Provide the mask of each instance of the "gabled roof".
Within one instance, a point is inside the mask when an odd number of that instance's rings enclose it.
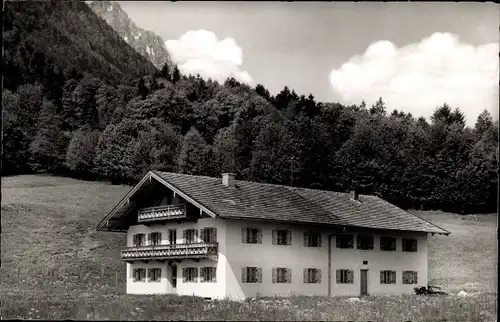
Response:
[[[226,187],[219,178],[154,171],[150,171],[120,202],[96,228],[102,229],[107,222],[125,215],[129,210],[128,202],[137,191],[144,190],[151,180],[155,180],[171,189],[212,217],[231,219],[249,219],[319,225],[344,226],[351,226],[372,229],[411,231],[445,234],[449,232],[415,215],[409,213],[376,196],[359,195],[359,201],[352,200],[350,194],[321,190],[299,188],[277,185],[235,180],[235,187]]]
[[[351,194],[320,190],[300,188],[236,180],[234,188],[226,187],[219,178],[162,172],[152,172],[222,218],[243,218],[325,225],[346,226],[353,226],[366,228],[425,232],[443,234],[449,234],[449,232],[415,215],[409,213],[376,196],[360,195],[359,202],[350,199]]]

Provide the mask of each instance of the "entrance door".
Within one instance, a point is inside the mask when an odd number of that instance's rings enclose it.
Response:
[[[175,290],[176,289],[177,283],[177,265],[173,265],[172,268],[172,286]]]
[[[360,292],[361,296],[366,295],[368,295],[367,288],[367,274],[368,270],[366,269],[361,269],[360,274]]]

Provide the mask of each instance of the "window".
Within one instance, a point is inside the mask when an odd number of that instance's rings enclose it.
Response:
[[[262,283],[262,272],[261,268],[255,267],[243,267],[242,270],[242,282],[245,283]]]
[[[392,237],[381,237],[380,240],[380,250],[387,251],[395,251],[396,249],[396,238]]]
[[[137,234],[133,235],[133,244],[136,248],[137,247],[145,246],[145,234],[140,233],[142,234]]]
[[[322,243],[322,237],[321,233],[311,232],[304,232],[304,246],[309,247],[321,247]]]
[[[197,282],[198,268],[194,267],[185,267],[187,268],[183,268],[183,281],[184,283],[191,282]]]
[[[352,270],[342,269],[338,269],[340,270],[336,270],[336,278],[337,284],[353,284],[354,282],[354,271]]]
[[[285,230],[273,230],[273,244],[276,245],[291,245],[291,239],[292,235],[291,231]]]
[[[357,249],[366,250],[373,250],[374,248],[374,237],[372,236],[368,236],[358,235],[357,238]]]
[[[308,268],[304,269],[304,283],[321,283],[321,270],[316,268]]]
[[[291,269],[283,268],[273,268],[272,273],[272,282],[275,283],[291,283],[292,278],[291,273]]]
[[[184,233],[184,237],[185,243],[195,243],[198,236],[198,230],[196,229],[187,229],[182,233]]]
[[[149,239],[148,241],[149,245],[160,245],[161,243],[161,235],[163,235],[159,232],[156,232],[149,234]]]
[[[200,272],[201,282],[216,282],[216,267],[202,267]]]
[[[201,238],[204,242],[209,243],[215,243],[217,240],[217,232],[216,228],[211,227],[209,228],[205,228],[201,230]]]
[[[148,269],[148,281],[151,282],[160,282],[161,280],[161,269],[159,268],[150,268],[152,269]]]
[[[402,250],[405,252],[417,252],[417,247],[418,243],[416,239],[411,239],[403,238],[402,241]]]
[[[144,282],[146,279],[146,270],[142,268],[136,268],[138,269],[133,269],[133,281],[136,282]]]
[[[416,284],[418,283],[417,272],[413,271],[403,271],[402,280],[403,278],[403,284]]]
[[[384,270],[380,272],[380,283],[383,284],[396,284],[396,271]]]
[[[346,234],[336,235],[337,247],[338,248],[342,248],[344,249],[353,248],[353,244],[354,240],[353,235]]]
[[[169,244],[176,244],[177,238],[176,229],[169,229]]]
[[[242,227],[241,232],[242,243],[255,244],[262,244],[262,233],[260,229],[252,228],[243,228]]]

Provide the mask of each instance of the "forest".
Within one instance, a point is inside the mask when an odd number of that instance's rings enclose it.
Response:
[[[384,100],[348,106],[337,103],[316,101],[313,95],[302,95],[286,86],[274,96],[261,84],[251,87],[231,78],[222,83],[203,79],[197,75],[182,75],[176,66],[172,71],[166,64],[160,71],[136,53],[83,3],[71,1],[54,9],[51,1],[31,3],[10,2],[6,4],[4,56],[2,176],[26,173],[48,173],[85,179],[134,184],[150,169],[219,177],[222,172],[233,171],[237,179],[338,191],[357,190],[361,193],[377,195],[405,209],[434,209],[464,214],[497,212],[498,124],[483,106],[473,128],[467,127],[463,113],[443,102],[427,120],[386,105]],[[28,23],[20,23],[28,16]]]

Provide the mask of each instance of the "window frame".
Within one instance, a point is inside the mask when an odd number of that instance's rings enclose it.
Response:
[[[185,229],[183,232],[183,237],[185,244],[190,244],[197,243],[198,235],[198,229],[194,228],[188,228],[190,229]],[[191,232],[192,234],[192,235],[190,234]]]
[[[350,269],[337,269],[336,272],[336,283],[339,284],[354,284],[354,270]]]
[[[183,270],[183,283],[197,283],[198,281],[198,267],[184,267]]]
[[[304,247],[322,247],[322,235],[320,232],[312,231],[307,231],[305,232],[304,233]]]
[[[133,282],[146,282],[147,278],[146,277],[146,269],[144,268],[133,268],[132,272]]]
[[[339,234],[337,235],[336,236],[336,248],[343,249],[354,249],[354,235],[352,234]],[[347,238],[350,237],[349,239],[345,240],[343,240],[343,238]],[[346,241],[346,245],[345,243]]]
[[[151,232],[148,236],[148,244],[151,246],[156,246],[161,245],[162,241],[162,233],[160,232]],[[152,238],[155,237],[157,238]]]
[[[132,244],[133,242],[133,247],[140,247],[147,246],[146,241],[146,234],[144,233],[138,233],[133,235],[133,239]]]
[[[418,252],[418,239],[414,238],[402,238],[402,251],[405,252]],[[411,242],[409,249],[408,246],[408,242]]]
[[[315,268],[304,268],[303,277],[303,283],[308,284],[321,284],[322,276],[322,274],[321,269]]]
[[[380,284],[385,285],[394,285],[396,284],[397,274],[395,270],[381,270],[380,273]]]
[[[380,250],[383,251],[397,251],[397,237],[383,236],[381,237],[380,238]],[[391,247],[393,244],[393,247],[388,248],[384,247],[388,245],[385,243],[389,240],[392,240]]]
[[[409,285],[414,285],[418,284],[418,272],[416,271],[403,271],[402,274],[402,284]],[[411,276],[408,276],[409,275]]]
[[[169,229],[168,232],[168,240],[170,245],[174,245],[177,244],[177,229]]]
[[[207,243],[213,243],[217,242],[217,228],[215,227],[206,227],[201,229],[201,238],[202,242]],[[206,237],[208,236],[209,238]]]
[[[200,282],[205,283],[213,283],[217,282],[216,267],[210,266],[206,266],[208,267],[201,267],[200,270]]]
[[[374,236],[372,235],[363,234],[361,235],[357,235],[357,249],[360,250],[374,250]],[[368,243],[367,241],[368,238]]]
[[[148,270],[148,274],[147,278],[148,282],[161,282],[162,274],[162,269],[160,268],[149,268]]]
[[[274,229],[272,232],[273,245],[286,246],[291,246],[292,244],[292,232],[291,230],[283,229]]]
[[[253,266],[249,266],[247,267],[242,267],[242,279],[241,277],[242,283],[254,284],[261,283],[262,283],[262,269],[259,267]]]
[[[247,244],[262,244],[262,229],[258,228],[246,227],[245,228],[241,228],[241,237],[242,243]]]

